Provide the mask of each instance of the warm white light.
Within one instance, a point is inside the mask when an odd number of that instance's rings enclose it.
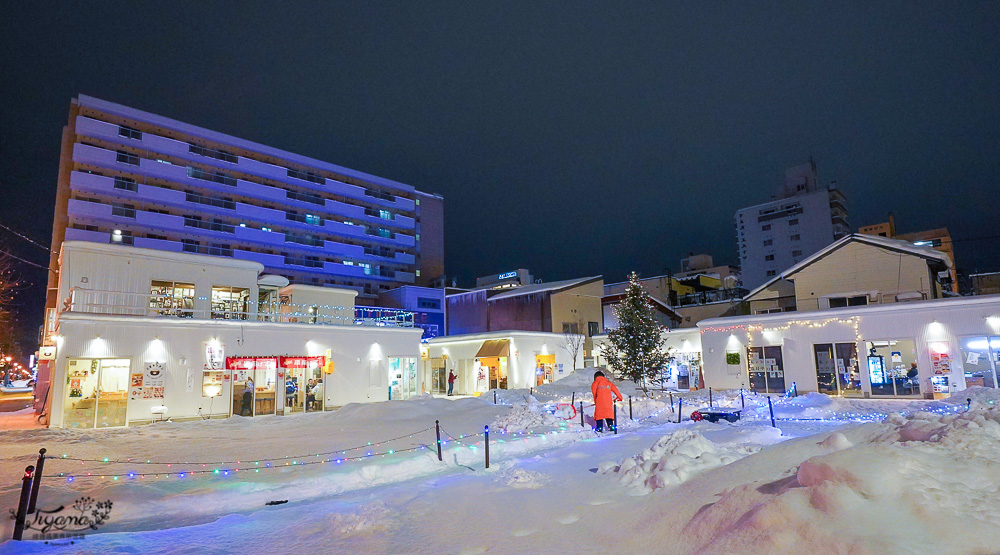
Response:
[[[938,354],[948,354],[950,350],[948,343],[944,342],[933,342],[929,344],[931,350]]]

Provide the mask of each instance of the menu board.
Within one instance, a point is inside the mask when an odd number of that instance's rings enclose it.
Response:
[[[155,362],[150,363],[146,363],[143,372],[139,373],[132,373],[130,383],[130,400],[164,399],[165,386],[165,368],[163,363]]]
[[[946,352],[936,352],[933,348],[930,353],[931,357],[931,363],[932,373],[935,375],[949,375],[951,372],[951,362],[949,354]],[[942,348],[941,350],[946,350],[946,348]]]

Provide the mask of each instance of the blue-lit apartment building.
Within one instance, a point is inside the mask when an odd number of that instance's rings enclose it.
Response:
[[[443,276],[443,197],[418,191],[411,186],[237,138],[103,100],[81,95],[71,103],[69,121],[63,132],[50,266],[57,271],[59,248],[64,240],[80,240],[226,257],[260,262],[268,273],[284,276],[292,283],[357,289],[359,305],[379,305],[379,294],[403,286],[424,286]],[[47,306],[54,307],[57,300],[50,296]]]

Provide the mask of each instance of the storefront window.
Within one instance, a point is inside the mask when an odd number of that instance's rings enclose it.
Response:
[[[194,316],[195,285],[190,283],[151,280],[149,307],[154,314],[161,316],[173,316],[190,318]]]
[[[226,362],[226,368],[230,372],[232,387],[232,414],[250,417],[276,413],[276,397],[278,358],[274,357],[227,357]],[[203,387],[209,394],[217,390],[210,384]]]
[[[868,350],[867,363],[872,395],[879,396],[919,396],[920,389],[914,341],[910,340],[866,341]]]
[[[827,343],[813,345],[817,376],[817,389],[821,394],[861,396],[861,381],[857,365],[857,346],[853,343]]]
[[[998,387],[998,372],[1000,372],[1000,336],[974,336],[960,338],[961,354],[967,387],[979,386],[994,388]]]
[[[404,357],[389,357],[390,395],[392,399],[407,399],[417,394],[417,373],[416,358]]]
[[[63,411],[64,415],[64,427],[79,428],[100,428],[125,426],[127,422],[127,408],[130,379],[129,373],[130,359],[72,359],[67,362],[67,379]]]
[[[212,319],[234,319],[243,320],[247,319],[248,313],[249,289],[243,288],[224,286],[213,286],[211,291],[212,295],[211,300],[211,315]]]
[[[539,386],[552,382],[556,372],[556,363],[554,354],[542,355],[535,355],[535,386]],[[564,327],[567,325],[564,322]]]
[[[748,347],[748,358],[751,389],[760,393],[784,393],[786,389],[784,377],[782,352],[780,346],[770,346],[766,347]]]

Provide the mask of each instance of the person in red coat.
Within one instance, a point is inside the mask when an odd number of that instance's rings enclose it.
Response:
[[[595,411],[594,416],[596,423],[596,432],[603,432],[605,420],[611,430],[615,429],[614,409],[613,404],[614,400],[621,401],[624,400],[616,385],[606,378],[602,371],[597,371],[594,376],[594,380],[591,387],[595,406]]]

